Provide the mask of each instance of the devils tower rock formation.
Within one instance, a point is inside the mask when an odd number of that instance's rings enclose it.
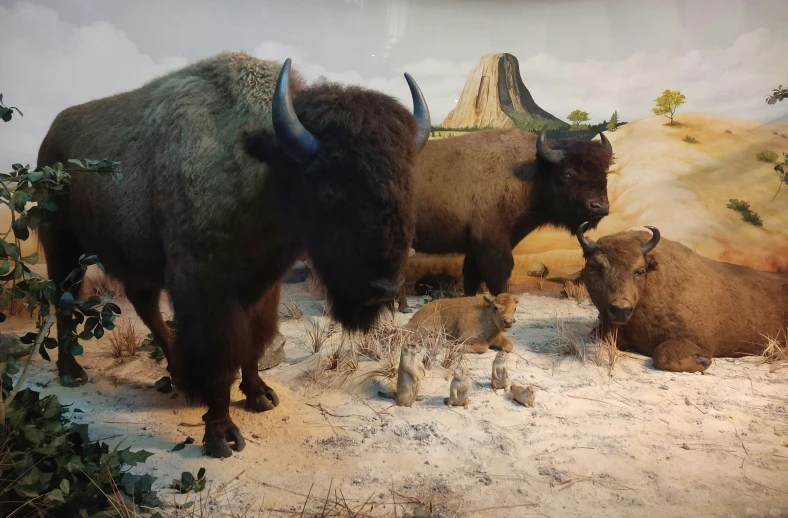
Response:
[[[537,129],[549,122],[551,127],[569,126],[567,124],[541,108],[536,103],[520,77],[519,64],[516,57],[507,53],[483,54],[477,67],[472,71],[467,79],[456,107],[450,111],[442,125],[447,128],[484,127],[506,128],[515,126],[516,121],[522,127]]]

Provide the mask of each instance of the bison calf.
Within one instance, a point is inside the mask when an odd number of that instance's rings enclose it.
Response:
[[[422,332],[442,329],[452,338],[465,341],[465,352],[484,353],[493,347],[510,353],[514,346],[502,333],[513,326],[516,320],[514,314],[518,298],[507,293],[503,293],[494,298],[488,295],[434,300],[426,304],[419,309],[405,327],[405,329]]]
[[[713,357],[737,357],[764,352],[766,336],[776,337],[785,333],[788,326],[788,275],[764,272],[703,257],[680,243],[660,238],[659,230],[651,226],[652,235],[642,231],[628,231],[606,236],[594,242],[582,235],[586,228],[583,223],[577,233],[586,261],[581,276],[600,315],[600,334],[617,327],[617,345],[619,349],[631,349],[652,358],[655,368],[678,372],[706,371]]]

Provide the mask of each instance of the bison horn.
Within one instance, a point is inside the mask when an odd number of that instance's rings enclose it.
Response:
[[[313,157],[320,147],[320,141],[306,129],[300,122],[293,107],[289,83],[289,78],[291,59],[287,58],[282,67],[276,85],[272,103],[272,123],[276,136],[284,150],[290,158],[301,164],[305,164]]]
[[[645,226],[651,231],[653,235],[651,239],[647,242],[642,244],[641,247],[642,252],[644,255],[652,251],[656,247],[660,240],[660,233],[658,229],[650,226]]]
[[[431,129],[431,122],[429,110],[425,99],[419,87],[410,74],[406,72],[404,75],[410,89],[413,101],[414,109],[414,115],[418,122],[418,128],[416,138],[417,149],[420,151],[424,148],[429,138]]]
[[[540,132],[536,144],[537,155],[549,162],[555,164],[559,163],[563,159],[565,154],[564,151],[551,149],[546,142],[546,136],[548,125],[546,124]]]
[[[595,242],[585,237],[584,234],[590,222],[586,221],[581,224],[578,228],[576,234],[584,254],[584,256],[588,256],[596,250],[598,246]]]
[[[612,146],[610,142],[604,134],[605,133],[599,132],[601,142],[605,145],[607,151],[611,153],[611,155],[613,151]]]

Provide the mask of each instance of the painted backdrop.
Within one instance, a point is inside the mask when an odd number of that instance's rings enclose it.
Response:
[[[0,4],[0,89],[7,104],[18,106],[25,115],[2,127],[0,164],[34,163],[38,147],[54,116],[65,107],[139,86],[158,75],[223,50],[244,50],[260,58],[283,59],[289,56],[310,81],[320,77],[375,88],[399,97],[409,106],[410,98],[402,73],[407,70],[417,79],[429,103],[435,131],[432,138],[462,138],[463,133],[488,127],[517,126],[532,130],[549,121],[552,135],[594,138],[599,130],[605,131],[616,152],[609,176],[611,213],[590,236],[594,237],[647,224],[659,227],[665,237],[683,242],[706,256],[766,270],[788,269],[788,185],[777,192],[783,177],[776,168],[788,150],[788,101],[767,102],[767,98],[779,84],[788,84],[788,2],[776,0],[755,3],[739,0],[637,1],[556,1],[342,0],[275,2],[185,0],[124,2],[39,0],[21,2],[2,0]],[[580,263],[579,245],[565,233],[542,228],[517,246],[515,277],[522,277],[529,263],[539,260],[550,268]],[[411,277],[429,269],[458,268],[459,261],[416,256],[411,261]],[[677,104],[672,125],[655,101],[667,90]],[[502,99],[499,86],[511,94]]]

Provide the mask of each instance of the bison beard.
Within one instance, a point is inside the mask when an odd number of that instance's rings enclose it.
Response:
[[[367,330],[398,287],[413,235],[411,167],[426,138],[430,125],[427,106],[414,81],[407,75],[417,117],[391,97],[370,90],[322,82],[307,87],[297,73],[290,74],[290,65],[258,60],[243,53],[222,53],[161,77],[137,89],[66,109],[55,119],[39,150],[39,166],[82,156],[106,156],[121,162],[123,180],[119,183],[88,173],[73,175],[70,198],[51,224],[39,232],[50,276],[59,286],[84,251],[97,254],[108,273],[122,281],[131,304],[164,350],[173,379],[192,402],[206,403],[204,445],[209,456],[226,457],[244,447],[243,435],[229,417],[230,388],[240,367],[242,378],[240,386],[252,411],[268,411],[280,403],[274,391],[260,379],[256,363],[276,333],[280,278],[295,259],[307,251],[327,287],[335,317],[347,328]],[[69,351],[59,349],[58,368],[62,383],[74,386],[88,378]],[[169,293],[177,329],[174,341],[157,306],[163,288]]]

